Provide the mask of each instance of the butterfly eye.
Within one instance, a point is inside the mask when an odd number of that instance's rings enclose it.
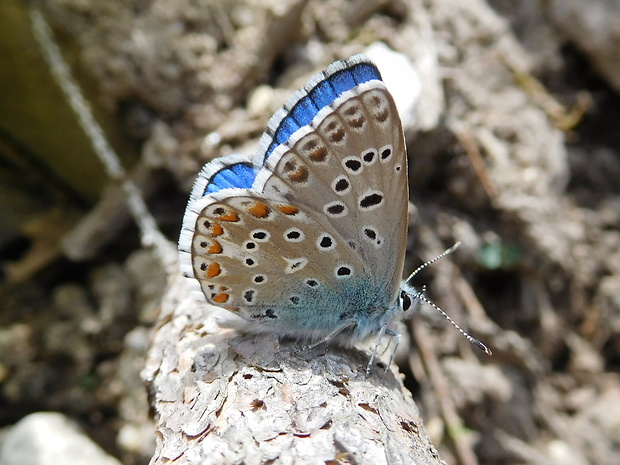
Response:
[[[408,311],[411,307],[412,306],[412,302],[411,298],[408,293],[404,292],[406,291],[401,291],[401,305],[404,312]]]

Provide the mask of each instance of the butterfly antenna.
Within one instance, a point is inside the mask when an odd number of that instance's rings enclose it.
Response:
[[[411,296],[414,300],[419,299],[427,303],[443,315],[467,340],[472,344],[484,352],[488,355],[492,355],[492,351],[483,343],[466,332],[444,311],[437,305],[424,296],[426,286],[423,286],[422,290]],[[424,263],[411,273],[405,281],[406,284],[423,269],[440,259],[454,252],[462,243],[459,241],[436,257]]]
[[[416,275],[421,271],[430,265],[442,258],[452,253],[461,245],[461,241],[457,241],[454,245],[443,252],[439,255],[432,259],[424,263],[412,272],[404,282],[407,283]]]
[[[437,305],[431,301],[423,295],[426,287],[424,286],[421,291],[412,296],[412,298],[421,300],[428,304],[443,315],[469,342],[484,352],[488,355],[492,355],[492,351],[483,343],[469,334],[465,331],[444,311]]]

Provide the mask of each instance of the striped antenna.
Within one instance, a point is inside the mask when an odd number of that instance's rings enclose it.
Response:
[[[424,296],[425,285],[422,290],[413,294],[404,290],[409,294],[412,299],[419,299],[427,303],[444,316],[468,341],[488,355],[492,355],[492,351],[483,343],[466,332],[443,310],[437,305]],[[452,253],[460,246],[461,242],[459,241],[436,257],[424,263],[411,273],[405,281],[405,285],[416,275],[425,268],[440,259]]]

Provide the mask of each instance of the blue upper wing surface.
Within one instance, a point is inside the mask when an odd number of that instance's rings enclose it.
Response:
[[[254,158],[236,154],[218,158],[207,164],[199,175],[192,191],[190,200],[197,200],[207,195],[229,188],[252,188],[258,170],[265,163],[276,147],[287,142],[296,131],[311,123],[319,112],[330,105],[344,93],[363,83],[373,80],[381,80],[381,76],[375,65],[365,55],[356,55],[347,60],[335,62],[324,71],[314,76],[303,89],[295,93],[289,102],[272,116],[260,141],[256,157]]]
[[[334,63],[324,71],[312,78],[302,91],[298,92],[283,108],[284,111],[278,111],[271,119],[268,124],[267,129],[261,139],[257,157],[261,165],[264,164],[276,147],[284,143],[299,129],[309,124],[322,109],[332,104],[339,96],[360,84],[373,80],[381,80],[381,76],[375,65],[365,55],[357,55],[347,60]]]
[[[234,154],[214,159],[209,163],[205,165],[195,181],[190,198],[190,203],[210,194],[229,188],[251,188],[256,176],[256,172],[252,161],[252,157],[240,154]]]
[[[204,195],[212,193],[225,188],[250,188],[254,182],[255,174],[253,167],[243,163],[238,163],[223,169],[213,176],[205,191]]]

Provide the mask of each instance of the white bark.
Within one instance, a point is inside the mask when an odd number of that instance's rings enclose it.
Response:
[[[144,377],[148,383],[158,431],[157,451],[150,464],[162,464],[172,460],[176,463],[222,464],[229,463],[262,464],[280,464],[355,463],[360,465],[403,464],[443,464],[425,432],[417,407],[394,369],[387,372],[375,365],[367,379],[364,375],[369,353],[362,350],[323,346],[302,352],[295,342],[283,342],[270,335],[245,335],[233,330],[219,328],[212,315],[191,298],[185,278],[176,278],[163,305],[161,323],[156,330]]]

